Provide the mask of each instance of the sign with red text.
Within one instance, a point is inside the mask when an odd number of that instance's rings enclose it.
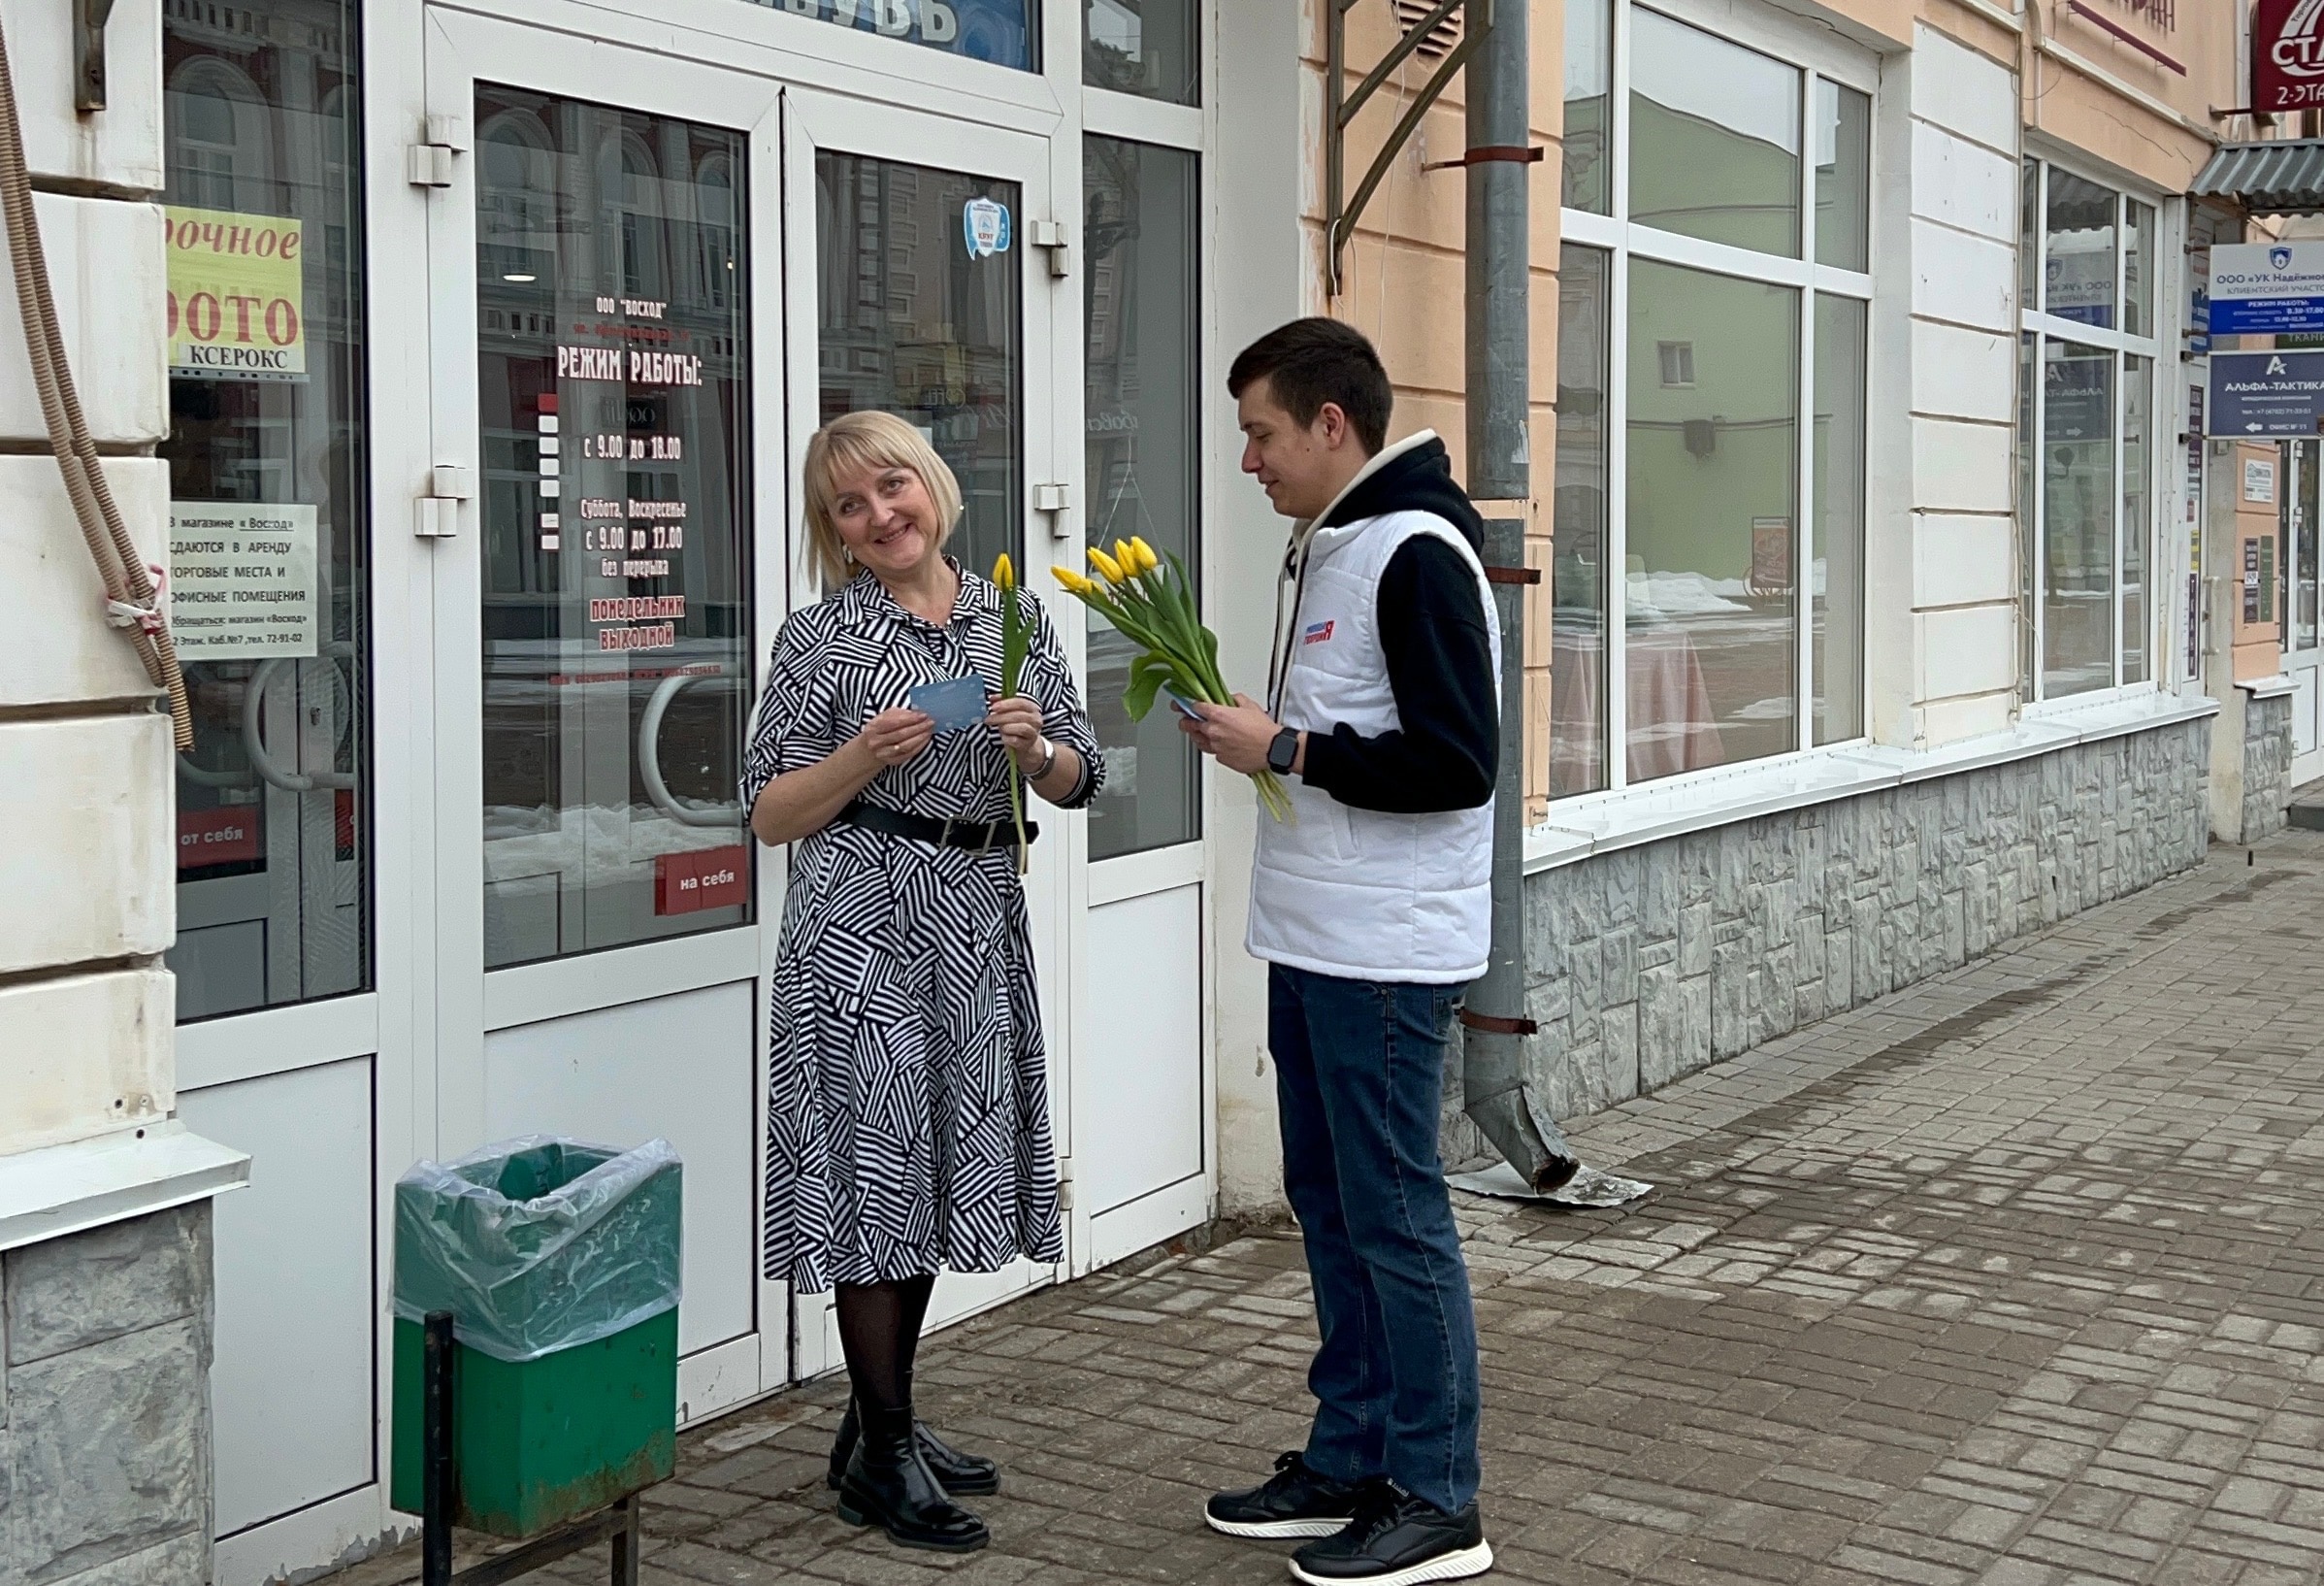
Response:
[[[2250,106],[2257,111],[2276,112],[2324,106],[2324,35],[2320,35],[2319,24],[2324,21],[2324,7],[2315,0],[2258,0],[2252,15],[2251,50],[2252,77]]]
[[[307,372],[303,292],[304,248],[303,222],[296,218],[174,207],[164,209],[167,227],[167,328],[173,376],[235,380],[305,380]]]
[[[749,880],[749,854],[746,845],[738,844],[698,851],[663,854],[655,859],[655,913],[664,916],[743,905],[747,900]]]
[[[180,812],[178,817],[178,869],[184,870],[226,864],[256,862],[261,856],[257,807],[245,807]]]

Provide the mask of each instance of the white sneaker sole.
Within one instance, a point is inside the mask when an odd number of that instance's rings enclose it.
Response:
[[[1360,1586],[1424,1586],[1427,1583],[1464,1579],[1488,1572],[1495,1562],[1489,1542],[1482,1541],[1474,1547],[1449,1553],[1403,1569],[1380,1575],[1360,1577]],[[1289,1562],[1291,1575],[1309,1586],[1351,1586],[1346,1578],[1312,1574],[1301,1568],[1295,1559]]]
[[[1349,1522],[1346,1518],[1328,1519],[1289,1520],[1272,1522],[1236,1522],[1221,1520],[1205,1511],[1204,1518],[1209,1528],[1226,1535],[1250,1539],[1316,1539],[1335,1536],[1345,1529]]]

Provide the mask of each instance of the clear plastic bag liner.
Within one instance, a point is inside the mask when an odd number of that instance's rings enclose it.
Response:
[[[492,1144],[446,1164],[418,1163],[396,1183],[394,1305],[396,1316],[416,1322],[437,1309],[452,1311],[457,1340],[502,1361],[522,1362],[611,1336],[679,1305],[682,1160],[668,1140],[657,1139],[627,1152],[559,1137],[527,1136]]]

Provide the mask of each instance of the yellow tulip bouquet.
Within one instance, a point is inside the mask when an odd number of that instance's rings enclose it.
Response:
[[[1116,542],[1112,553],[1094,545],[1087,550],[1090,562],[1103,581],[1063,567],[1051,569],[1061,585],[1146,649],[1132,661],[1124,704],[1132,720],[1141,720],[1153,707],[1158,692],[1164,689],[1190,702],[1227,705],[1235,703],[1219,671],[1217,637],[1201,623],[1183,562],[1173,553],[1165,564],[1141,538]],[[1253,776],[1260,799],[1278,821],[1294,819],[1289,794],[1274,772],[1263,770]]]

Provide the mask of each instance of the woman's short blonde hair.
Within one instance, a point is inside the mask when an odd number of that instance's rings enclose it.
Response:
[[[870,470],[900,468],[913,472],[926,487],[939,516],[938,548],[948,540],[963,512],[963,497],[955,475],[921,432],[907,421],[890,413],[868,411],[847,413],[823,426],[809,441],[802,469],[805,520],[811,564],[824,593],[838,589],[856,573],[835,521],[839,478]]]

